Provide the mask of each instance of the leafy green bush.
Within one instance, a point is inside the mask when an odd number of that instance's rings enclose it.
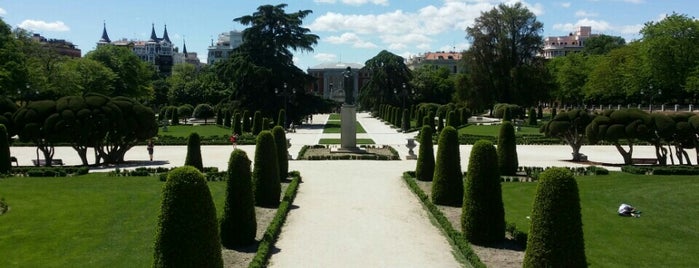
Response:
[[[515,175],[517,170],[518,164],[518,159],[516,147],[516,138],[514,128],[512,124],[508,121],[504,121],[500,129],[497,147],[497,158],[498,166],[502,175],[509,175],[507,176]]]
[[[464,190],[461,221],[463,233],[466,239],[475,244],[484,245],[492,245],[503,241],[505,237],[505,214],[500,181],[500,176],[497,165],[497,154],[494,145],[488,141],[478,141],[473,147],[470,155]]]
[[[7,129],[4,124],[0,124],[0,174],[9,174],[11,167],[10,155],[10,151],[8,139],[8,134]]]
[[[286,137],[284,128],[281,126],[276,126],[272,129],[272,133],[274,137],[276,147],[279,171],[280,181],[286,180],[288,175],[288,162],[289,158],[288,147],[287,148],[288,143]]]
[[[493,113],[493,117],[497,118],[501,118],[506,121],[508,121],[505,119],[510,119],[522,117],[524,114],[524,110],[521,106],[513,104],[501,103],[497,104],[495,104]]]
[[[254,135],[258,135],[263,129],[263,117],[261,111],[256,111],[254,114],[253,119],[252,134]]]
[[[275,207],[279,205],[281,192],[281,186],[279,178],[279,173],[277,151],[273,134],[269,131],[261,131],[257,138],[253,174],[255,204],[258,206],[269,207]]]
[[[193,112],[193,117],[199,119],[203,119],[205,120],[205,124],[208,123],[208,119],[212,117],[214,117],[215,113],[214,109],[211,105],[207,104],[200,104],[195,107],[195,108]]]
[[[456,129],[448,125],[440,134],[439,140],[432,186],[432,202],[439,205],[461,206],[463,195],[463,176],[461,171],[458,139],[458,135]]]
[[[420,138],[419,142],[420,144],[418,156],[415,173],[418,180],[425,181],[432,181],[434,176],[435,164],[434,152],[432,138],[433,140],[433,132],[431,127],[427,125],[424,125],[420,133]]]
[[[550,168],[541,174],[537,188],[531,216],[531,222],[523,267],[587,267],[582,225],[580,201],[577,184],[571,172],[564,168]]]
[[[202,174],[196,169],[190,166],[177,168],[170,172],[163,188],[161,210],[158,219],[154,249],[154,262],[153,267],[223,267],[216,211],[209,188]]]
[[[203,169],[203,165],[201,153],[200,142],[200,137],[198,133],[194,132],[189,135],[188,139],[187,148],[187,153],[184,165],[192,166],[196,168],[200,171],[204,170]]]
[[[223,216],[221,220],[220,228],[221,242],[224,247],[230,248],[249,245],[255,242],[257,226],[251,177],[251,162],[245,152],[237,148],[231,153],[228,165],[226,195]]]

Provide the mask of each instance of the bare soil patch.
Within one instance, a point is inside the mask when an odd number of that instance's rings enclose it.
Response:
[[[507,268],[522,267],[522,263],[524,258],[524,249],[519,247],[508,237],[502,244],[497,247],[486,247],[470,244],[470,246],[484,264],[488,267],[503,267]],[[462,207],[453,207],[436,205],[444,215],[444,216],[448,218],[455,230],[461,230],[461,221]],[[431,186],[432,182],[428,182],[415,180],[415,181],[423,192],[427,195],[431,197]]]

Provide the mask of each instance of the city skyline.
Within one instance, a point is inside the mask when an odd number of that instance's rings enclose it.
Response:
[[[581,26],[592,26],[592,32],[623,37],[627,42],[641,38],[639,31],[647,21],[660,21],[665,15],[675,12],[693,17],[697,14],[699,9],[689,0],[669,1],[634,0],[532,1],[450,0],[437,1],[342,0],[304,0],[288,3],[286,13],[309,9],[313,11],[303,22],[303,26],[311,29],[320,39],[313,52],[295,52],[295,64],[303,70],[326,62],[342,62],[363,64],[383,49],[406,58],[426,52],[443,51],[462,51],[470,47],[465,32],[466,27],[472,26],[475,18],[503,2],[510,5],[521,1],[544,25],[543,37],[567,35]],[[195,5],[177,4],[167,1],[101,1],[97,7],[94,2],[85,0],[63,1],[31,0],[0,3],[0,17],[12,27],[20,27],[51,39],[64,39],[77,45],[84,55],[95,48],[105,22],[110,39],[148,40],[152,25],[160,38],[166,24],[172,43],[181,50],[185,41],[188,52],[197,52],[200,60],[206,63],[208,46],[216,42],[219,34],[233,30],[243,31],[245,27],[233,21],[234,18],[252,14],[260,5],[269,4],[276,5],[283,2],[242,1],[238,2],[213,0],[199,1]]]

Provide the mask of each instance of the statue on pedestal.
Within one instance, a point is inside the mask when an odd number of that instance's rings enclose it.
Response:
[[[344,104],[349,105],[354,105],[354,87],[353,83],[354,77],[353,78],[351,67],[348,66],[344,72],[343,71],[344,81],[343,80],[345,99]]]

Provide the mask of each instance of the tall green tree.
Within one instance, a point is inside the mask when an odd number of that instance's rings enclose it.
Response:
[[[359,104],[363,107],[370,109],[375,112],[378,111],[380,104],[390,104],[394,106],[401,106],[400,96],[394,93],[394,89],[399,90],[403,87],[403,83],[407,86],[412,78],[412,74],[406,65],[403,57],[394,54],[385,50],[383,50],[375,56],[365,62],[365,68],[367,68],[370,74],[370,79],[361,89],[359,93]]]
[[[603,55],[608,53],[613,50],[624,46],[626,43],[625,39],[619,36],[612,36],[601,34],[585,39],[583,53],[589,55]]]
[[[243,31],[243,42],[231,57],[217,66],[217,73],[221,81],[232,87],[231,98],[240,101],[245,109],[259,110],[267,117],[274,118],[274,113],[284,106],[284,98],[270,98],[275,95],[274,88],[281,89],[286,85],[290,89],[300,89],[315,79],[294,65],[292,51],[312,52],[319,38],[316,34],[311,34],[309,29],[302,26],[303,21],[312,11],[306,10],[290,13],[285,13],[286,4],[259,6],[254,13],[236,18],[233,20],[248,27]],[[298,103],[308,98],[303,91],[299,90],[290,101],[286,114],[291,118],[296,118],[300,116],[297,111]]]
[[[511,5],[501,4],[489,11],[481,13],[472,27],[467,27],[467,38],[472,42],[472,46],[465,54],[463,58],[465,62],[470,68],[469,73],[472,85],[477,94],[487,107],[497,102],[513,103],[527,105],[533,105],[540,93],[546,91],[546,70],[537,58],[537,53],[544,47],[541,35],[543,31],[543,24],[537,20],[535,15],[521,3]]]
[[[439,67],[431,65],[424,65],[413,71],[413,76],[410,85],[414,87],[416,97],[415,102],[419,103],[426,102],[444,104],[449,103],[452,99],[455,90],[454,85],[454,80],[451,76],[450,70],[445,67]]]
[[[657,22],[651,21],[646,23],[640,32],[643,36],[641,40],[643,54],[646,62],[645,67],[651,75],[647,83],[657,89],[661,89],[663,94],[656,98],[663,100],[676,100],[682,102],[687,96],[684,87],[690,74],[699,64],[699,48],[696,44],[699,39],[699,20],[683,14],[674,13]]]
[[[26,56],[22,53],[21,46],[13,34],[11,27],[0,18],[0,95],[8,97],[9,96],[17,96],[17,91],[24,90],[28,84],[28,71],[26,67]]]
[[[108,46],[99,46],[94,50],[87,53],[85,57],[102,63],[116,75],[111,96],[122,96],[144,100],[152,99],[154,93],[152,88],[151,81],[155,71],[153,66],[143,61],[127,47],[106,45]]]
[[[558,114],[550,121],[541,127],[540,131],[549,137],[557,137],[566,142],[572,149],[572,161],[581,161],[581,156],[580,149],[585,141],[585,128],[595,117],[585,110],[575,109],[566,112],[562,112]]]

